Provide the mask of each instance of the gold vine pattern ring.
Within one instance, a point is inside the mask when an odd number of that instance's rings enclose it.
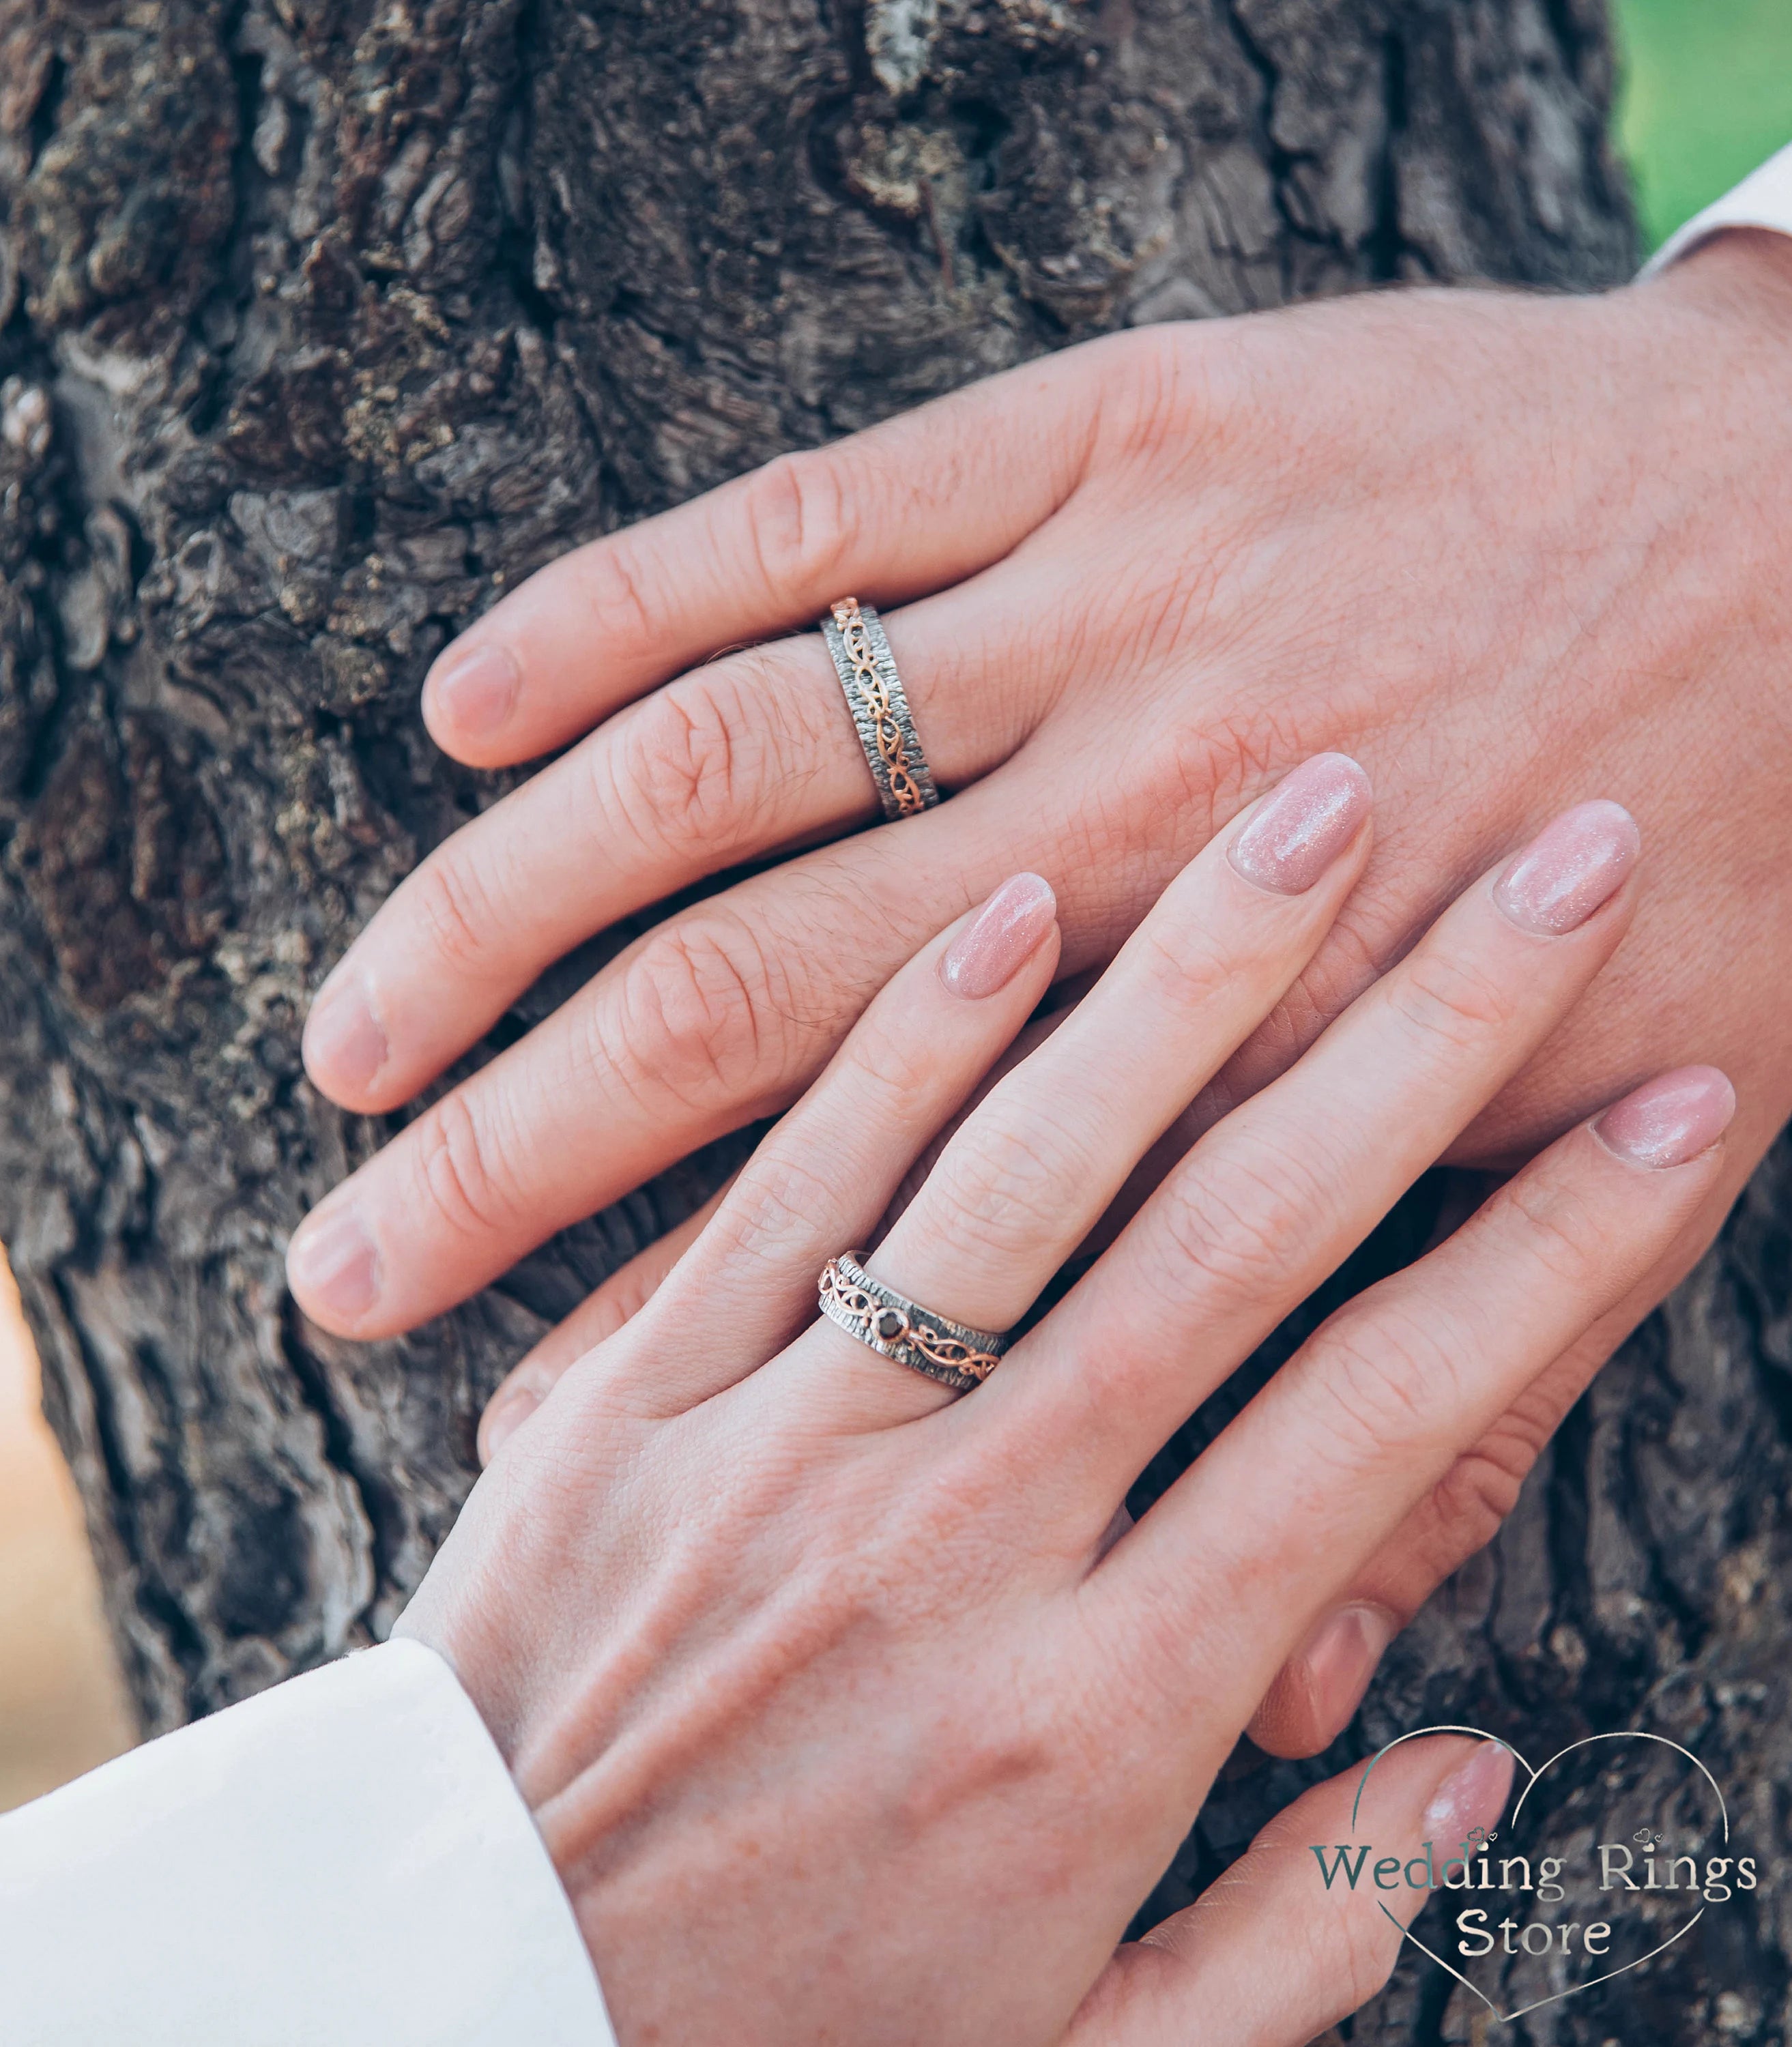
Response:
[[[981,1331],[945,1318],[896,1293],[866,1271],[857,1251],[840,1253],[823,1268],[817,1286],[819,1312],[862,1344],[957,1391],[968,1391],[985,1380],[1008,1349],[1012,1338],[1005,1334]]]
[[[848,596],[834,603],[821,628],[871,772],[885,818],[890,821],[932,807],[942,799],[926,760],[886,635],[875,609]]]

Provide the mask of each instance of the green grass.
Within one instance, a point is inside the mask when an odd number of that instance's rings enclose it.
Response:
[[[1651,247],[1779,147],[1792,141],[1792,0],[1613,0],[1625,67],[1619,126],[1620,141],[1635,176],[1646,238]]]

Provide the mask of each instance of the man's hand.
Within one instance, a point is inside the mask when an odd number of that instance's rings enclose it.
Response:
[[[1651,284],[1585,301],[1415,291],[1225,323],[1155,327],[1066,351],[823,451],[791,459],[556,563],[497,608],[439,661],[425,698],[432,731],[459,759],[490,765],[573,749],[433,854],[378,915],[321,992],[306,1039],[308,1070],[333,1100],[370,1113],[399,1107],[474,1042],[553,960],[603,927],[729,865],[867,822],[872,782],[818,633],[709,660],[715,648],[806,625],[849,588],[881,602],[946,806],[799,856],[662,924],[537,1030],[422,1116],[294,1239],[294,1290],[323,1325],[365,1337],[404,1329],[477,1290],[556,1229],[602,1206],[707,1139],[788,1103],[919,938],[1023,865],[1050,878],[1061,901],[1066,973],[1105,961],[1177,867],[1252,795],[1312,751],[1352,751],[1376,780],[1384,826],[1366,883],[1293,998],[1236,1069],[1240,1089],[1278,1070],[1482,865],[1565,803],[1594,792],[1627,803],[1652,845],[1651,886],[1634,939],[1570,1027],[1467,1137],[1463,1158],[1512,1161],[1628,1078],[1697,1051],[1728,1062],[1744,1101],[1740,1173],[1792,1103],[1792,1014],[1777,998],[1792,948],[1792,285],[1767,237],[1730,237]]]

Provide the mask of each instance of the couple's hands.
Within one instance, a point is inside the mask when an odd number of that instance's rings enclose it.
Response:
[[[1695,1054],[1717,1057],[1744,1082],[1744,1113],[1705,1208],[1605,1322],[1542,1373],[1353,1588],[1353,1618],[1295,1661],[1254,1731],[1283,1753],[1328,1739],[1390,1632],[1496,1526],[1537,1451],[1608,1350],[1693,1260],[1792,1100],[1792,1024],[1762,996],[1792,969],[1792,822],[1782,797],[1791,756],[1780,680],[1792,650],[1789,255],[1775,238],[1732,236],[1648,287],[1589,301],[1412,293],[1241,322],[1155,330],[1066,352],[816,455],[797,457],[558,563],[501,606],[438,664],[425,702],[433,731],[461,759],[495,764],[590,736],[433,856],[382,911],[323,991],[306,1042],[317,1083],[350,1108],[390,1110],[463,1050],[550,961],[595,930],[709,872],[866,820],[872,786],[819,634],[756,648],[679,675],[718,646],[806,623],[850,586],[897,609],[889,627],[936,772],[958,794],[939,811],[795,857],[660,927],[522,1042],[432,1107],[312,1217],[293,1244],[294,1292],[321,1324],[362,1337],[406,1327],[485,1283],[557,1227],[604,1204],[702,1141],[790,1101],[918,938],[1024,863],[1057,888],[1068,972],[1107,959],[1182,858],[1303,750],[1346,745],[1374,768],[1392,822],[1355,897],[1295,989],[1217,1084],[1184,1135],[1277,1070],[1429,919],[1451,888],[1568,797],[1597,787],[1624,798],[1651,830],[1651,889],[1636,936],[1563,1031],[1457,1145],[1458,1158],[1509,1163],[1642,1073]],[[558,1368],[668,1262],[663,1256],[609,1289],[531,1363]]]
[[[872,1232],[907,1171],[1024,1023],[1060,963],[1051,892],[1024,876],[921,953],[876,1000],[822,1079],[766,1138],[678,1266],[626,1326],[564,1373],[487,1471],[402,1625],[447,1654],[511,1761],[597,1959],[621,2037],[958,2042],[1299,2042],[1370,1987],[1391,1955],[1344,1928],[1335,1948],[1367,1972],[1328,1986],[1294,1972],[1288,2010],[1268,2005],[1257,1956],[1211,1938],[1220,1904],[1117,1963],[1112,1952],[1278,1668],[1461,1453],[1659,1262],[1721,1178],[1730,1089],[1708,1069],[1655,1082],[1543,1153],[1440,1247],[1334,1316],[1136,1527],[1117,1518],[1130,1481],[1168,1433],[1343,1256],[1536,1052],[1610,955],[1636,905],[1635,826],[1605,804],[1571,813],[1498,877],[1485,876],[1288,1072],[1210,1128],[1077,1287],[962,1402],[814,1318],[815,1275],[828,1256]],[[1368,857],[1364,779],[1334,756],[1300,768],[1180,875],[1093,993],[966,1117],[871,1261],[889,1285],[973,1327],[1012,1324],[1189,1100],[1206,1089],[1308,967]],[[1487,1824],[1505,1785],[1490,1761],[1434,1806],[1434,1825]],[[1410,1828],[1453,1759],[1432,1751],[1397,1823]]]
[[[324,1326],[364,1337],[406,1328],[482,1286],[555,1229],[600,1207],[706,1139],[786,1105],[815,1074],[867,1000],[923,937],[1024,865],[1058,889],[1069,972],[1108,959],[1172,873],[1248,798],[1306,754],[1334,745],[1365,761],[1391,820],[1364,887],[1284,1008],[1227,1078],[1236,1092],[1275,1071],[1480,869],[1564,803],[1596,790],[1628,803],[1651,834],[1654,882],[1635,943],[1559,1039],[1461,1147],[1464,1157],[1510,1162],[1637,1074],[1698,1051],[1745,1081],[1747,1158],[1787,1110],[1791,1022],[1759,1002],[1792,934],[1784,674],[1791,656],[1791,279],[1771,238],[1732,237],[1651,285],[1588,300],[1411,292],[1240,321],[1151,329],[1066,351],[817,453],[795,457],[555,563],[478,624],[432,675],[425,712],[449,752],[483,765],[574,749],[433,854],[382,911],[322,992],[306,1037],[310,1072],[333,1099],[372,1113],[399,1107],[482,1032],[548,964],[586,937],[711,872],[867,821],[873,787],[819,635],[812,631],[697,666],[718,647],[808,625],[849,587],[881,602],[937,776],[957,794],[940,811],[807,853],[676,917],[640,942],[528,1037],[430,1109],[328,1202],[294,1240],[294,1290]]]

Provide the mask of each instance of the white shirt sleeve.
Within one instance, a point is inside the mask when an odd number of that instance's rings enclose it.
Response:
[[[0,1821],[0,2041],[10,2047],[616,2047],[601,1995],[567,1898],[496,1746],[447,1665],[432,1650],[406,1640],[354,1655],[143,1747]]]
[[[1792,235],[1792,145],[1778,153],[1733,189],[1678,230],[1644,267],[1641,277],[1651,276],[1714,234],[1728,228],[1759,228]]]

